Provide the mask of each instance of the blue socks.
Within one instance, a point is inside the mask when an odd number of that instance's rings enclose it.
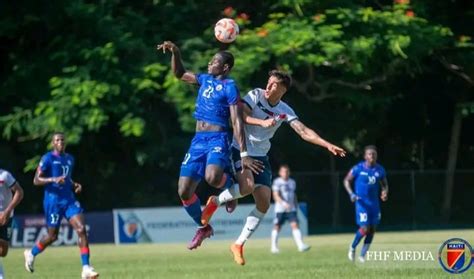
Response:
[[[198,226],[202,226],[201,219],[202,213],[200,200],[196,194],[194,194],[190,199],[186,200],[182,200],[182,205],[183,203],[184,208],[188,214],[194,221]]]
[[[359,228],[359,229],[356,233],[355,237],[351,246],[354,250],[358,244],[359,244],[361,240],[366,234],[365,230],[364,230],[361,228]]]

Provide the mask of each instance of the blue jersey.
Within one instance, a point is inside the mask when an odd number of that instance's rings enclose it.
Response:
[[[196,102],[196,106],[194,114],[194,118],[212,124],[221,126],[225,128],[229,128],[229,121],[230,113],[229,106],[237,104],[239,100],[239,92],[235,83],[234,80],[230,79],[219,80],[208,74],[197,74],[196,78],[200,86]]]
[[[63,184],[53,183],[49,183],[45,185],[45,191],[44,200],[52,200],[50,199],[59,200],[67,200],[67,201],[75,199],[73,191],[72,178],[71,180],[74,163],[74,157],[66,153],[60,154],[53,152],[48,152],[42,157],[38,168],[41,172],[42,176],[47,177],[55,177],[66,176],[65,183]]]
[[[352,168],[351,172],[355,179],[355,194],[360,197],[362,201],[370,203],[378,204],[379,199],[380,185],[380,181],[384,179],[386,175],[385,169],[381,165],[377,164],[372,167],[367,167],[364,161],[363,161],[356,165]]]

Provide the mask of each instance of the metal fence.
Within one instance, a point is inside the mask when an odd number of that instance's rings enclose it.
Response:
[[[389,199],[386,203],[381,202],[382,218],[380,229],[417,229],[461,227],[474,227],[474,170],[459,170],[454,173],[454,186],[450,218],[447,223],[442,217],[442,209],[445,193],[445,181],[447,172],[442,170],[406,171],[387,170],[387,176],[390,188]],[[343,180],[346,173],[336,172],[332,173],[324,172],[296,172],[291,175],[297,181],[297,189],[298,199],[308,203],[310,233],[329,231],[345,231],[353,228],[355,221],[354,206],[351,202],[343,186]]]

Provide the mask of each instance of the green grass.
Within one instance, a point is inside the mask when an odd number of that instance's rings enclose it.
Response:
[[[383,263],[355,264],[349,262],[346,257],[347,248],[353,237],[353,234],[338,234],[307,237],[306,242],[313,247],[308,253],[298,253],[292,239],[280,239],[280,254],[276,255],[269,253],[269,239],[250,240],[246,246],[245,252],[247,263],[244,267],[234,264],[228,249],[230,241],[216,241],[208,240],[196,251],[187,251],[185,244],[149,244],[122,246],[108,245],[95,245],[91,247],[93,265],[101,274],[101,278],[254,278],[382,278],[447,278],[452,276],[441,269],[437,261],[437,248],[447,239],[453,237],[461,237],[474,244],[474,230],[459,230],[453,231],[402,232],[390,233],[376,233],[373,249],[396,248],[402,247],[409,250],[426,248],[434,251],[435,261],[426,263],[404,263],[383,265]],[[22,249],[11,249],[7,258],[2,259],[7,278],[50,278],[80,278],[81,265],[77,247],[51,247],[36,259],[34,275],[24,271]],[[470,270],[457,278],[474,278],[474,266]]]

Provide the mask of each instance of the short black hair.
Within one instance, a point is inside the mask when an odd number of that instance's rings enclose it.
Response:
[[[364,147],[364,153],[368,150],[372,150],[377,152],[377,147],[374,145],[368,145]]]
[[[289,73],[275,69],[270,71],[269,74],[270,77],[275,77],[288,89],[290,88],[292,83],[292,79]]]
[[[233,54],[227,51],[219,51],[217,54],[221,56],[223,59],[223,64],[228,64],[229,66],[229,71],[234,65],[234,58]]]

